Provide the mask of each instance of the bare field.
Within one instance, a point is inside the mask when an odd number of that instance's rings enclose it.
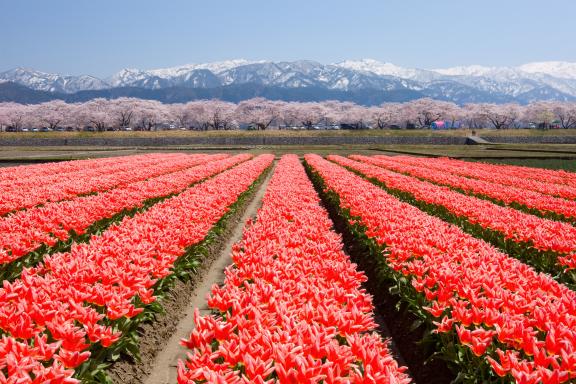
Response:
[[[498,144],[496,145],[390,145],[375,145],[369,146],[373,149],[401,154],[405,154],[425,156],[443,156],[463,158],[472,158],[476,157],[487,158],[518,157],[522,158],[527,157],[541,158],[556,157],[574,157],[576,160],[576,145],[568,144],[505,144]]]
[[[366,136],[437,136],[464,137],[472,135],[472,130],[468,129],[448,130],[435,131],[427,129],[410,130],[370,129],[360,131],[356,130],[281,130],[274,129],[262,131],[230,130],[222,131],[185,131],[181,130],[167,131],[128,131],[91,132],[0,132],[0,138],[86,138],[90,137],[99,138],[146,138],[169,137],[249,137],[253,136],[314,137],[355,136],[359,135]],[[576,129],[555,129],[549,130],[527,129],[510,129],[506,130],[484,129],[475,129],[476,136],[576,136]]]

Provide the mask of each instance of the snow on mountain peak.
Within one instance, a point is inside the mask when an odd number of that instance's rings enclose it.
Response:
[[[502,67],[474,65],[431,70],[403,67],[387,62],[382,62],[372,59],[348,60],[328,65],[306,60],[273,62],[269,61],[251,61],[243,59],[237,59],[210,63],[192,64],[168,68],[145,70],[125,68],[104,81],[91,76],[67,76],[47,73],[25,68],[17,68],[0,73],[0,82],[10,81],[38,90],[72,93],[82,90],[92,90],[116,87],[133,87],[149,89],[159,89],[172,87],[211,88],[233,84],[243,84],[252,83],[285,88],[315,87],[330,89],[351,90],[364,89],[414,91],[431,97],[446,98],[461,102],[484,100],[493,101],[515,100],[528,101],[546,96],[551,99],[576,100],[576,63],[557,62],[543,62],[531,63],[516,67]]]
[[[391,63],[383,62],[385,63],[372,59],[363,59],[359,60],[348,60],[334,64],[335,66],[358,71],[370,72],[378,75],[391,76],[395,76],[403,78],[412,78],[414,74],[414,70],[397,66]]]
[[[147,76],[145,72],[138,69],[130,68],[124,68],[112,76],[108,79],[108,83],[113,86],[119,86],[139,80],[143,79]]]
[[[434,69],[433,71],[440,74],[450,76],[485,76],[499,69],[496,67],[490,67],[478,65],[471,65],[469,66],[458,66],[449,68],[439,69]]]
[[[88,89],[103,89],[109,87],[106,83],[95,77],[87,75],[73,76],[65,76],[57,74],[43,72],[27,68],[19,67],[0,74],[2,80],[18,83],[34,89],[52,92],[59,92],[70,93]]]
[[[243,59],[234,59],[232,60],[198,64],[191,64],[180,66],[160,69],[148,70],[147,73],[163,78],[167,78],[176,77],[192,71],[202,69],[208,70],[217,75],[228,70],[241,66],[258,63],[263,63],[266,61],[250,61]]]
[[[546,62],[535,62],[522,65],[518,67],[521,70],[528,73],[537,74],[544,74],[560,78],[571,79],[576,79],[576,63],[565,62],[559,61],[550,61]]]

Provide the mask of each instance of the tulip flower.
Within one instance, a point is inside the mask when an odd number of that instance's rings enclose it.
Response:
[[[22,270],[21,277],[11,282],[4,281],[0,293],[0,329],[7,335],[0,342],[0,379],[14,382],[34,376],[50,380],[54,383],[76,383],[72,378],[74,369],[86,362],[94,363],[96,367],[101,361],[92,361],[91,349],[94,343],[101,343],[98,347],[109,348],[122,338],[131,336],[119,331],[119,324],[127,324],[156,300],[158,292],[153,289],[158,280],[172,273],[179,258],[185,254],[188,248],[202,241],[243,193],[250,187],[273,161],[273,155],[262,155],[250,160],[251,155],[240,155],[208,163],[203,169],[189,168],[176,179],[165,178],[165,184],[185,186],[214,174],[218,175],[186,189],[181,193],[154,205],[147,210],[125,218],[98,235],[92,236],[88,243],[74,243],[69,252],[48,255],[38,266]],[[228,381],[230,374],[219,369],[219,364],[213,364],[214,371],[205,377]],[[215,334],[222,338],[229,327],[220,327]],[[264,372],[259,364],[254,364],[255,372]]]
[[[215,372],[229,372],[234,383],[239,377],[242,383],[408,383],[411,379],[392,357],[386,343],[376,334],[371,298],[360,286],[367,279],[343,253],[341,237],[331,230],[332,224],[301,164],[296,156],[288,155],[281,159],[268,186],[256,219],[249,221],[241,241],[232,247],[233,266],[226,269],[224,287],[214,286],[207,303],[218,314],[202,316],[196,310],[194,318],[195,326],[189,337],[182,341],[182,345],[190,349],[187,360],[179,362],[178,383],[186,383],[219,380]]]
[[[475,238],[456,227],[423,212],[411,205],[400,201],[379,187],[332,162],[315,155],[305,155],[306,161],[322,180],[327,191],[338,196],[341,210],[346,210],[355,222],[349,225],[361,225],[367,236],[385,251],[380,255],[390,267],[393,278],[407,280],[414,290],[399,293],[408,300],[422,302],[430,324],[436,326],[435,333],[456,335],[460,345],[469,350],[480,359],[485,359],[496,375],[512,377],[518,383],[566,382],[575,378],[571,357],[576,349],[576,293],[547,275],[539,273],[525,264],[501,252],[482,240]],[[332,156],[329,158],[347,165],[356,165],[346,160]],[[475,364],[473,360],[460,359],[459,364]],[[392,168],[393,160],[386,160],[386,167]]]

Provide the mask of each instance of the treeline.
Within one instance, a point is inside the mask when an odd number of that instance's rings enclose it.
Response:
[[[33,105],[10,103],[0,103],[0,131],[20,131],[32,128],[82,130],[150,130],[173,129],[211,130],[252,129],[328,129],[332,128],[365,129],[470,128],[474,129],[485,128],[507,129],[518,128],[576,128],[576,103],[562,102],[536,102],[528,105],[508,104],[469,104],[460,106],[453,103],[425,98],[403,103],[385,103],[379,106],[368,107],[348,102],[331,101],[319,102],[294,102],[274,101],[258,98],[235,103],[213,100],[194,101],[183,104],[165,104],[155,101],[131,98],[110,99],[96,99],[82,103],[66,103],[59,100]]]

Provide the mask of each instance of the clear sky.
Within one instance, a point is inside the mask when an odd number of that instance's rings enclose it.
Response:
[[[410,67],[431,68],[473,64],[494,65],[516,65],[528,62],[553,60],[576,61],[576,0],[356,0],[352,1],[284,0],[214,0],[210,1],[176,0],[153,1],[149,0],[0,0],[0,71],[20,66],[66,74],[91,74],[104,78],[125,67],[147,69],[238,58],[253,60],[288,60],[307,59],[328,63],[350,59],[371,58]]]

